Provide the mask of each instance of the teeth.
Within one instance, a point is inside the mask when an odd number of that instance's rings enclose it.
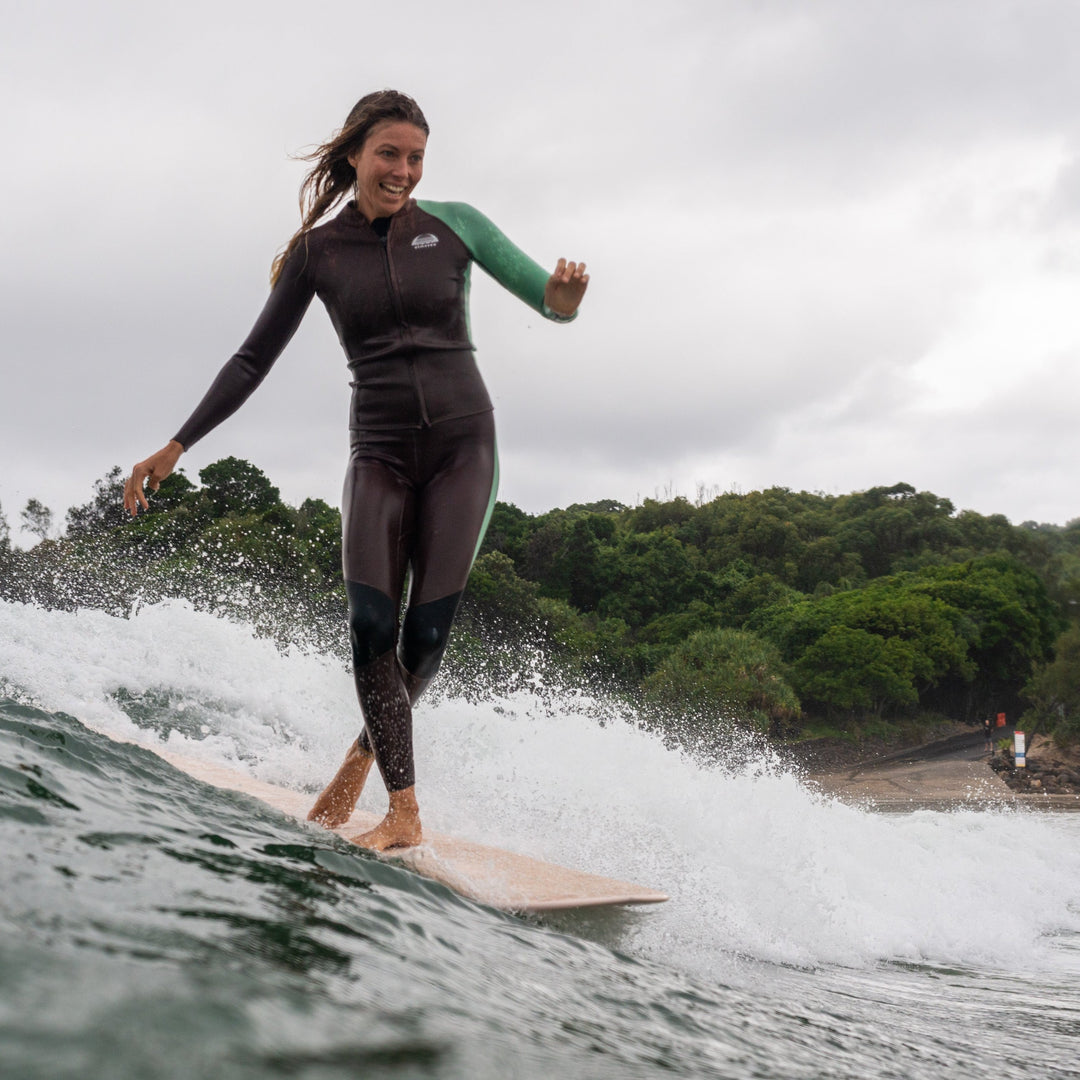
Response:
[[[403,193],[405,189],[404,186],[395,186],[383,183],[381,186],[386,190],[393,194],[397,195]]]

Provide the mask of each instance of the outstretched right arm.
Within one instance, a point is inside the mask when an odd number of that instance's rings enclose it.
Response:
[[[184,446],[174,439],[163,448],[143,461],[136,464],[131,475],[125,483],[124,498],[124,506],[134,517],[137,513],[140,505],[147,511],[149,507],[143,485],[148,482],[151,489],[157,491],[160,484],[174,469],[179,458],[184,451]]]
[[[135,466],[125,485],[124,506],[134,516],[140,507],[149,509],[143,486],[148,482],[153,491],[173,471],[181,454],[235,412],[257,388],[298,328],[314,294],[314,287],[309,273],[307,245],[302,243],[288,260],[261,313],[243,345],[224,365],[200,403],[173,439],[163,448]]]

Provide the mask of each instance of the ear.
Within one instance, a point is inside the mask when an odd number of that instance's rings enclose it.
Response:
[[[350,166],[355,169],[360,156],[360,149],[355,149],[348,154],[346,159]]]

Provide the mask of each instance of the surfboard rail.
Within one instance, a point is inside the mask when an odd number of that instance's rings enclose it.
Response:
[[[582,871],[457,837],[425,831],[423,842],[419,846],[382,853],[378,856],[437,882],[468,898],[511,913],[539,913],[612,906],[656,904],[668,900],[668,895],[647,887]],[[253,778],[238,770],[161,749],[155,752],[179,770],[213,786],[251,796],[281,812],[305,822],[313,796]],[[378,815],[357,810],[345,825],[330,830],[346,840],[377,825]]]

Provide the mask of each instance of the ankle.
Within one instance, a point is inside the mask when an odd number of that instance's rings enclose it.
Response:
[[[389,815],[393,817],[410,817],[415,818],[419,816],[419,810],[415,792],[415,786],[406,789],[389,792]]]
[[[371,752],[364,749],[359,742],[355,742],[350,745],[346,755],[346,760],[352,762],[361,762],[369,764],[374,761],[374,756]]]

